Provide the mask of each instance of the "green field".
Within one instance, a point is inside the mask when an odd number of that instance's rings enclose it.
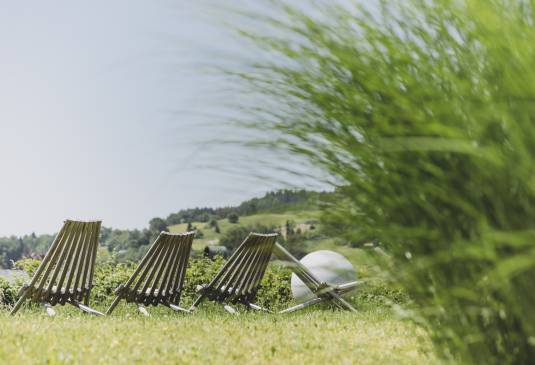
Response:
[[[184,315],[171,313],[165,309],[154,311],[152,317],[146,318],[137,314],[132,305],[127,312],[124,307],[108,318],[99,318],[76,313],[66,308],[59,308],[57,316],[51,318],[37,311],[26,309],[12,318],[5,312],[0,315],[0,363],[5,364],[253,364],[426,364],[435,362],[430,352],[430,344],[424,332],[408,322],[401,321],[379,312],[364,312],[354,315],[348,313],[317,310],[288,316],[253,313],[243,313],[237,316],[201,309],[194,315]]]

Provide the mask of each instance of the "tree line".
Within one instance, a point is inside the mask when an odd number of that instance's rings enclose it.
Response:
[[[102,227],[100,241],[102,246],[119,261],[138,260],[161,231],[167,231],[169,226],[185,223],[198,222],[211,222],[220,219],[229,219],[236,220],[240,216],[245,216],[263,212],[280,212],[292,209],[296,210],[317,205],[317,201],[323,196],[331,193],[284,189],[266,193],[262,198],[254,198],[243,202],[239,205],[219,208],[198,208],[184,209],[170,215],[166,218],[156,217],[150,220],[147,228],[141,229],[125,230]],[[11,268],[13,262],[25,257],[31,257],[38,258],[43,256],[54,239],[55,235],[45,234],[39,235],[34,234],[19,236],[0,237],[0,268]]]

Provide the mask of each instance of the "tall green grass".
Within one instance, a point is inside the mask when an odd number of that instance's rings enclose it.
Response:
[[[416,305],[408,315],[429,328],[438,356],[455,362],[479,364],[529,364],[535,359],[535,231],[535,1],[510,0],[387,0],[361,6],[319,1],[301,9],[270,1],[277,8],[268,15],[254,15],[251,28],[241,33],[261,52],[251,51],[245,67],[231,72],[240,82],[246,98],[240,99],[241,125],[268,133],[269,138],[254,141],[257,145],[279,148],[291,155],[300,155],[331,177],[340,197],[328,206],[324,221],[337,222],[340,234],[350,240],[374,239],[394,258],[390,276],[403,285]]]

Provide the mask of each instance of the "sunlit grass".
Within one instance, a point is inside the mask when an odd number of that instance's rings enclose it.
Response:
[[[4,312],[0,316],[0,335],[2,342],[0,349],[1,362],[7,364],[219,364],[237,363],[258,364],[322,364],[326,363],[349,364],[406,364],[431,363],[435,360],[429,352],[430,344],[425,332],[409,322],[403,322],[381,312],[369,312],[353,315],[345,312],[315,311],[287,316],[251,313],[243,313],[238,316],[203,309],[194,315],[180,315],[163,309],[156,311],[151,318],[142,317],[131,307],[121,309],[118,314],[107,318],[98,318],[76,313],[61,307],[56,318],[50,318],[39,312],[27,311],[12,318]]]

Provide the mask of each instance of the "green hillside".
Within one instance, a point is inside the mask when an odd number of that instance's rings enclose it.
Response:
[[[248,216],[239,217],[238,223],[231,223],[226,219],[222,219],[216,220],[220,229],[220,233],[216,233],[214,229],[210,227],[209,222],[191,222],[191,225],[197,229],[202,231],[203,237],[194,241],[194,249],[202,249],[208,245],[218,245],[221,237],[229,230],[240,226],[255,226],[259,225],[270,226],[275,226],[283,231],[287,221],[293,222],[297,225],[305,225],[309,226],[312,222],[316,227],[320,211],[312,211],[275,213],[261,213]],[[168,227],[170,232],[187,232],[187,223],[173,225]]]
[[[369,250],[357,248],[353,248],[323,233],[322,225],[319,221],[320,214],[320,210],[307,210],[305,211],[293,211],[281,213],[262,213],[239,217],[238,223],[231,223],[226,219],[218,219],[217,223],[220,229],[220,233],[216,233],[209,222],[192,222],[190,226],[202,232],[203,237],[194,240],[193,249],[199,251],[204,250],[205,246],[215,245],[219,245],[221,238],[230,230],[239,227],[253,227],[258,225],[269,226],[275,226],[277,230],[281,233],[283,242],[285,235],[285,227],[287,222],[292,222],[295,227],[299,227],[303,233],[301,239],[305,247],[305,252],[310,252],[323,249],[330,250],[340,253],[350,260],[357,270],[360,277],[376,276],[378,269],[376,266],[376,261],[370,257]],[[188,223],[183,223],[170,226],[169,232],[187,232]],[[315,229],[310,230],[311,226]]]

